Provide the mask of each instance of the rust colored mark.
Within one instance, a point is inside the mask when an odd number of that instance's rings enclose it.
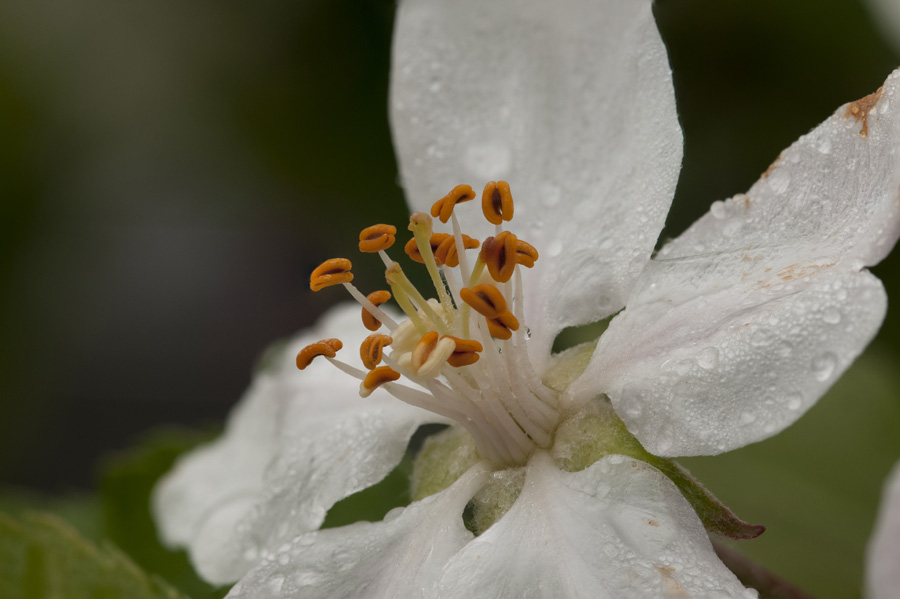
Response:
[[[844,118],[853,118],[857,123],[861,122],[860,137],[868,137],[868,117],[874,109],[881,98],[885,86],[881,86],[877,91],[849,104],[844,114]]]
[[[774,169],[779,165],[781,161],[783,156],[783,152],[781,152],[774,162],[773,161],[767,169],[762,173],[761,178],[765,179],[769,176]],[[747,207],[749,203],[749,198],[745,198],[745,207]]]
[[[655,567],[658,571],[661,577],[664,596],[672,599],[679,598],[685,598],[689,596],[686,590],[672,575],[677,571],[669,566],[665,566],[656,564]]]

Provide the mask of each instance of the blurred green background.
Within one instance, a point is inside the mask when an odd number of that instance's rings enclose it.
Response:
[[[110,455],[130,448],[143,433],[169,423],[207,429],[221,421],[249,381],[253,362],[269,342],[310,324],[334,299],[308,293],[308,273],[325,258],[354,251],[357,231],[377,220],[402,224],[406,214],[397,178],[387,119],[387,79],[394,3],[387,0],[296,0],[157,2],[14,0],[0,4],[0,485],[7,497],[29,497],[44,506],[78,491],[83,510],[97,510],[98,470],[110,471]],[[900,61],[865,6],[854,0],[657,0],[655,13],[670,54],[685,139],[685,165],[664,237],[676,236],[715,201],[746,190],[787,145],[830,115],[839,105],[875,91]],[[776,439],[721,457],[685,461],[692,470],[746,519],[770,526],[764,537],[739,546],[777,572],[820,596],[847,597],[859,594],[863,554],[883,478],[900,453],[900,311],[891,307],[881,333],[865,356],[800,423]],[[875,268],[893,298],[900,298],[900,251]],[[178,444],[155,440],[155,448],[170,461]],[[378,284],[379,272],[357,273],[364,288]]]

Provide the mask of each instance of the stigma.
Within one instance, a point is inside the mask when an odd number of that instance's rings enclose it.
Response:
[[[412,213],[407,229],[413,234],[403,248],[407,257],[427,270],[434,291],[425,295],[414,286],[403,269],[387,252],[395,244],[397,229],[393,225],[375,224],[359,233],[359,251],[379,255],[384,265],[387,288],[364,294],[353,285],[352,263],[344,258],[329,259],[313,271],[309,284],[313,292],[341,284],[362,307],[361,325],[372,332],[358,350],[365,371],[352,366],[336,357],[343,344],[337,339],[324,339],[301,350],[296,361],[301,370],[321,355],[344,373],[360,380],[360,396],[367,397],[379,387],[402,401],[455,421],[472,435],[480,455],[498,467],[524,465],[535,450],[550,447],[559,419],[558,393],[542,384],[527,353],[528,329],[524,320],[523,269],[531,269],[539,257],[538,250],[503,227],[512,221],[514,204],[508,182],[489,182],[483,190],[481,207],[484,218],[496,227],[494,235],[480,241],[462,233],[455,211],[477,196],[469,185],[459,185],[433,204],[430,213]],[[396,320],[381,307],[393,298],[403,316]],[[433,218],[450,227],[448,231],[435,231]]]

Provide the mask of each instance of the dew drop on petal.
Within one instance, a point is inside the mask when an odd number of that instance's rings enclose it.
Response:
[[[815,358],[812,363],[813,374],[818,381],[827,381],[832,375],[837,364],[837,358],[833,353],[827,352]]]
[[[719,219],[724,219],[727,213],[726,207],[724,202],[720,201],[716,201],[711,204],[710,208],[710,212],[714,218]]]
[[[777,194],[785,193],[790,184],[791,178],[790,173],[783,169],[775,169],[769,176],[767,180],[772,190]]]
[[[540,192],[541,200],[545,207],[551,208],[557,205],[561,198],[561,191],[559,187],[552,183],[546,182],[540,186]]]
[[[802,406],[803,402],[803,398],[802,393],[796,392],[794,393],[788,394],[786,404],[789,410],[795,411],[799,410]]]
[[[841,320],[841,314],[836,308],[830,308],[826,309],[823,315],[823,319],[826,323],[833,324],[838,324]]]
[[[751,424],[756,420],[756,416],[749,412],[743,412],[740,417],[740,423],[743,425]]]
[[[832,146],[830,139],[826,137],[822,137],[818,142],[816,147],[820,153],[824,154],[828,154],[831,152]]]
[[[700,367],[707,370],[713,369],[717,366],[719,358],[719,352],[717,348],[711,346],[702,350],[697,357],[697,362]]]
[[[276,574],[267,579],[266,585],[269,591],[276,595],[281,593],[282,588],[285,580],[284,576],[280,574]]]
[[[793,349],[792,345],[786,341],[782,341],[777,344],[775,351],[777,355],[783,358],[788,357],[792,353]]]
[[[562,253],[563,247],[563,243],[559,240],[553,240],[547,247],[546,251],[549,256],[554,257],[558,256]]]
[[[243,553],[243,559],[249,562],[252,562],[257,560],[259,556],[259,552],[256,546],[249,546]]]
[[[507,144],[497,140],[488,140],[471,145],[465,152],[465,164],[469,171],[478,176],[485,179],[504,179],[509,172],[511,164],[511,152]]]

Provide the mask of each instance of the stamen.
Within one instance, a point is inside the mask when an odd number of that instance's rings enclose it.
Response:
[[[378,387],[386,383],[395,381],[400,378],[400,374],[394,370],[387,366],[381,366],[370,371],[363,380],[360,386],[360,397],[368,397]]]
[[[396,227],[384,224],[377,224],[366,228],[359,233],[359,251],[366,253],[376,253],[390,248],[395,243]]]
[[[436,262],[440,265],[445,265],[452,268],[459,266],[460,262],[456,240],[454,236],[449,234],[437,234],[443,236],[434,252]],[[479,242],[467,235],[462,235],[463,249],[474,249],[479,247]]]
[[[443,327],[444,321],[434,310],[433,306],[428,302],[408,279],[398,264],[394,263],[386,272],[386,279],[394,293],[394,297],[403,310],[420,330],[426,331],[436,327]],[[410,298],[414,301],[425,314],[433,326],[425,326]]]
[[[487,267],[492,278],[498,282],[505,283],[509,281],[513,274],[516,264],[515,256],[517,248],[517,239],[515,235],[507,231],[503,231],[494,237],[489,237],[483,241],[480,257]]]
[[[491,336],[503,340],[509,340],[512,336],[512,331],[518,330],[519,326],[518,321],[512,313],[507,310],[495,318],[487,318],[486,321]]]
[[[439,273],[430,242],[432,234],[432,220],[426,213],[416,212],[411,215],[408,229],[413,232],[417,246],[442,305],[448,308],[452,308],[452,303]]]
[[[482,198],[482,207],[485,218],[491,223],[495,225],[499,225],[504,221],[510,221],[513,217],[514,209],[513,200],[509,185],[506,181],[491,182],[485,186]]]
[[[296,363],[298,369],[303,370],[318,356],[325,356],[328,358],[334,358],[336,354],[343,346],[342,342],[339,339],[333,338],[318,341],[305,347],[297,354]]]
[[[439,340],[437,331],[430,331],[421,338],[412,351],[410,367],[416,375],[425,378],[430,378],[439,371],[442,365],[454,352],[456,345],[452,338],[445,337]]]
[[[334,258],[325,261],[314,270],[310,277],[310,289],[315,292],[330,286],[343,283],[348,283],[353,280],[353,274],[350,272],[352,265],[350,261],[344,258]]]
[[[467,288],[463,288],[460,292],[461,299],[467,304],[484,316],[488,318],[496,318],[502,313],[508,310],[506,301],[502,294],[495,286],[488,284],[480,284],[471,289]]]
[[[374,334],[367,337],[360,346],[360,357],[365,367],[370,370],[375,369],[381,361],[383,356],[383,348],[391,344],[393,340],[390,336],[381,334]]]
[[[472,200],[477,196],[470,185],[457,185],[443,198],[434,203],[430,211],[432,216],[440,219],[442,223],[447,223],[454,210],[456,204]]]
[[[375,331],[379,329],[382,323],[364,306],[361,313],[363,325],[370,331]],[[386,290],[379,290],[369,294],[366,299],[376,307],[381,305],[391,299],[391,293]]]
[[[517,263],[528,268],[532,268],[539,257],[536,248],[524,241],[520,239],[517,242],[515,258]]]
[[[473,364],[479,360],[479,352],[483,351],[483,346],[478,341],[467,339],[463,339],[448,335],[443,338],[453,340],[455,347],[452,354],[447,358],[447,362],[454,367],[458,367],[467,366]]]

